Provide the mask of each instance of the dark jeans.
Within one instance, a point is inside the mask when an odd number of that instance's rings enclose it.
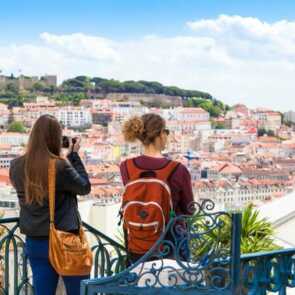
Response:
[[[59,276],[50,264],[48,256],[48,240],[36,239],[27,238],[25,248],[26,253],[29,259],[33,274],[33,279],[34,295],[55,295],[56,290],[58,282]],[[88,279],[90,276],[64,276],[63,279],[66,289],[67,295],[80,295],[80,284],[81,280]]]

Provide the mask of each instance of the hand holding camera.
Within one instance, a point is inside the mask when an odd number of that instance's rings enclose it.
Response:
[[[81,138],[73,137],[75,138],[70,138],[66,136],[63,136],[62,141],[62,146],[63,148],[67,148],[69,151],[69,153],[74,152],[79,152],[80,146]]]

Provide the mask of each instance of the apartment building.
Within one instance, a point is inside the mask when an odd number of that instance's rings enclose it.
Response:
[[[280,129],[282,122],[282,118],[280,113],[274,111],[262,109],[258,109],[254,111],[252,115],[257,120],[259,129],[264,129],[275,132],[275,133]]]
[[[34,102],[25,102],[23,105],[24,111],[29,112],[33,112],[38,111],[43,108],[49,111],[51,109],[56,107],[56,102],[52,100],[49,100],[48,97],[42,96],[37,96],[36,101]]]
[[[215,202],[220,205],[225,205],[230,207],[241,206],[245,206],[250,203],[256,204],[261,202],[268,201],[274,198],[283,196],[285,194],[291,191],[290,187],[289,187],[283,182],[256,180],[246,180],[238,182],[233,182],[228,179],[222,179],[218,180],[212,181],[206,180],[200,180],[193,183],[194,195],[199,199],[211,199]]]
[[[6,128],[7,126],[8,125],[10,112],[5,104],[0,103],[0,130]]]
[[[5,144],[13,146],[22,146],[26,144],[28,140],[29,135],[27,134],[22,133],[4,132],[0,132],[0,144]]]
[[[131,117],[136,115],[140,116],[144,114],[149,112],[149,109],[138,102],[135,102],[127,101],[125,102],[113,102],[112,104],[113,120],[120,123],[121,124],[126,120]]]
[[[1,151],[0,149],[0,169],[10,168],[10,164],[12,160],[16,158],[19,154],[15,153],[11,151]]]
[[[200,122],[205,121],[205,122],[209,121],[210,116],[208,112],[201,108],[176,108],[175,111],[176,120],[183,121],[190,121],[194,122],[198,121]]]
[[[60,108],[56,111],[55,115],[58,120],[64,127],[71,128],[81,128],[90,127],[92,124],[92,117],[91,112],[90,110],[83,107],[76,107],[70,106],[72,107],[66,107]]]
[[[284,116],[284,120],[288,122],[290,122],[294,124],[295,124],[295,112],[293,111],[289,111],[285,113]]]

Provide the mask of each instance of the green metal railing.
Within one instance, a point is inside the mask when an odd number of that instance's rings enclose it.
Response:
[[[11,294],[32,294],[32,288],[29,279],[28,261],[24,253],[24,241],[18,231],[18,218],[8,218],[4,219],[0,219],[0,229],[1,233],[0,244],[0,279],[1,277],[0,286],[1,293],[6,295]]]
[[[32,276],[28,261],[24,251],[24,236],[19,233],[19,218],[15,217],[16,218],[6,218],[0,219],[0,295],[33,295],[32,280]],[[83,225],[89,239],[93,253],[94,260],[94,264],[91,276],[94,277],[99,277],[110,276],[123,270],[126,264],[126,252],[124,247],[88,224],[83,221]]]
[[[284,250],[279,250],[267,252],[262,252],[244,255],[241,256],[241,278],[242,294],[255,295],[275,294],[284,295],[288,294],[288,288],[295,288],[295,249],[286,249]]]
[[[260,295],[273,294],[284,295],[288,294],[288,290],[295,287],[295,249],[286,249],[262,253],[262,252],[244,255],[241,256],[240,263],[240,269],[236,282],[241,282],[237,286],[237,294],[246,295]],[[24,251],[24,237],[19,232],[19,218],[5,218],[0,220],[0,295],[33,295],[32,282],[32,276],[28,261]],[[94,257],[94,264],[92,272],[92,278],[111,277],[116,274],[122,273],[126,267],[126,252],[124,247],[119,243],[113,240],[87,223],[82,223],[86,231],[91,244]],[[236,271],[233,269],[232,274]]]

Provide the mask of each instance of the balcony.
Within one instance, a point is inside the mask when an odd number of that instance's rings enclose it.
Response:
[[[166,239],[166,233],[160,238],[153,248],[135,263],[126,268],[126,251],[124,247],[90,225],[83,223],[92,247],[94,262],[91,279],[82,283],[81,294],[85,295],[104,294],[227,294],[255,295],[276,294],[282,295],[291,293],[291,288],[295,287],[295,249],[280,250],[264,253],[254,253],[240,256],[241,214],[237,213],[229,214],[225,212],[211,212],[212,204],[205,201],[201,205],[198,204],[192,217],[177,217],[170,221],[166,231],[170,231],[172,238]],[[32,276],[28,262],[24,252],[24,239],[19,233],[18,218],[0,219],[1,238],[0,243],[1,254],[0,259],[0,293],[7,295],[33,295],[32,282]],[[223,228],[225,217],[232,223],[230,249],[224,249],[218,241],[220,232]],[[214,232],[217,240],[212,247],[212,232]],[[189,248],[189,254],[185,253]],[[185,231],[183,226],[186,222]]]
[[[7,218],[0,219],[0,232],[1,230],[0,247],[1,251],[0,256],[0,295],[33,295],[32,282],[32,276],[28,260],[24,252],[24,237],[19,232],[19,217]],[[89,241],[91,242],[94,261],[92,273],[93,278],[110,276],[125,269],[126,252],[123,246],[108,237],[88,224],[83,223],[84,228],[87,233]]]

